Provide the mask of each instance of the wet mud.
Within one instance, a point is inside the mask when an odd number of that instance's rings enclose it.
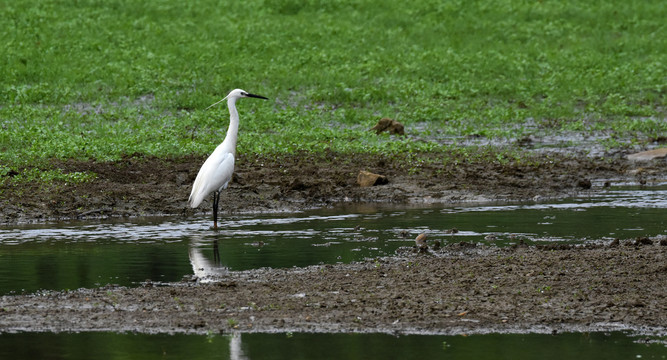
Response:
[[[0,297],[0,331],[130,331],[154,333],[301,332],[360,332],[452,334],[538,332],[633,330],[644,333],[665,335],[667,320],[667,242],[634,240],[603,245],[538,247],[516,246],[512,248],[482,247],[468,243],[454,244],[423,254],[411,248],[401,249],[397,256],[344,265],[326,265],[286,269],[265,269],[228,273],[212,283],[200,283],[195,278],[169,284],[146,283],[137,288],[112,287]]]
[[[616,183],[647,185],[667,179],[667,168],[663,159],[642,163],[629,162],[621,155],[611,158],[592,158],[582,155],[527,155],[519,162],[449,160],[445,165],[442,158],[428,154],[403,155],[399,157],[386,155],[360,155],[329,153],[323,154],[297,153],[299,154],[258,157],[242,154],[237,162],[234,177],[227,190],[221,193],[220,207],[222,213],[295,211],[348,203],[381,203],[410,204],[439,203],[448,204],[505,201],[547,200],[599,190]],[[120,161],[106,162],[66,160],[52,162],[48,167],[67,173],[82,172],[96,175],[96,179],[82,183],[55,182],[51,184],[0,182],[0,225],[72,219],[173,215],[187,217],[205,212],[210,213],[211,201],[207,200],[197,209],[189,209],[187,202],[191,186],[205,157],[160,158],[137,156],[128,156]],[[387,184],[362,188],[356,184],[357,175],[363,170],[386,176]],[[14,176],[30,169],[13,169],[9,176]]]
[[[320,332],[459,333],[589,331],[631,329],[664,334],[667,321],[667,242],[663,239],[620,240],[601,245],[496,248],[462,243],[424,252],[405,247],[394,256],[357,263],[231,272],[209,284],[194,278],[168,284],[149,282],[135,288],[115,287],[44,292],[0,297],[0,331],[134,331],[152,333],[192,332],[196,333],[312,331]],[[223,213],[289,211],[356,202],[370,202],[404,204],[543,200],[599,191],[616,183],[647,185],[667,179],[664,160],[636,164],[621,158],[597,158],[551,155],[548,160],[512,162],[446,162],[427,154],[398,159],[380,155],[345,156],[328,152],[322,155],[300,154],[258,158],[242,154],[237,164],[237,174],[221,198]],[[207,201],[201,209],[192,210],[186,206],[191,184],[204,158],[162,159],[130,156],[118,162],[56,161],[49,166],[63,170],[96,173],[96,179],[87,183],[39,185],[3,183],[0,202],[0,223],[11,224],[61,219],[164,215],[178,215],[186,218],[209,210]],[[360,187],[355,182],[360,169],[387,176],[388,185]]]

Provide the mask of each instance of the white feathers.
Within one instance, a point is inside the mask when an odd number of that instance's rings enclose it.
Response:
[[[202,166],[193,185],[189,200],[190,207],[195,208],[199,206],[206,196],[215,191],[219,191],[226,188],[232,177],[234,166],[234,155],[229,152],[223,152],[223,143],[212,153]]]
[[[239,116],[235,106],[237,100],[246,97],[265,99],[265,97],[248,93],[240,89],[235,89],[229,93],[226,97],[212,105],[209,108],[227,99],[230,116],[230,123],[224,140],[207,159],[200,169],[193,186],[188,202],[190,207],[195,208],[200,205],[205,198],[212,193],[226,188],[233,175],[239,123]],[[214,223],[217,216],[217,201],[214,201]]]

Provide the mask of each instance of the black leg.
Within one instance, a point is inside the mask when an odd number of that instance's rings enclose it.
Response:
[[[213,215],[214,225],[214,229],[218,229],[217,228],[218,208],[220,193],[219,191],[215,191],[213,194]]]

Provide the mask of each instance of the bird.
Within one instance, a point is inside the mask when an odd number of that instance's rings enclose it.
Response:
[[[230,123],[225,137],[223,141],[206,160],[200,169],[194,182],[188,203],[191,208],[197,208],[208,195],[213,194],[213,229],[217,229],[218,209],[221,190],[226,189],[233,175],[239,124],[239,116],[236,107],[237,100],[243,98],[255,98],[269,100],[266,97],[249,93],[240,89],[234,89],[224,98],[206,108],[206,110],[216,105],[225,100],[227,100],[228,107],[230,115]]]

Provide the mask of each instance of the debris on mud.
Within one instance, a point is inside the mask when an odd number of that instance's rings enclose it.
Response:
[[[635,329],[665,333],[667,321],[666,240],[639,238],[631,240],[615,240],[606,245],[526,245],[521,238],[513,247],[501,248],[466,242],[418,247],[400,248],[395,257],[380,258],[358,263],[232,272],[212,283],[198,282],[196,278],[168,284],[148,282],[137,288],[115,287],[44,292],[0,297],[0,331],[135,331],[151,333],[201,333],[237,331],[269,331],[437,333],[588,331]],[[343,156],[332,152],[321,154],[299,154],[258,157],[241,154],[233,181],[223,196],[227,212],[251,212],[292,211],[351,202],[434,203],[444,204],[545,199],[572,196],[584,191],[604,191],[612,182],[647,183],[664,181],[666,169],[661,162],[643,163],[639,169],[621,155],[611,159],[554,155],[537,166],[531,161],[496,162],[442,161],[437,155],[411,154],[410,159],[380,155]],[[87,182],[42,184],[0,181],[0,223],[7,224],[62,219],[176,214],[185,217],[195,214],[185,203],[202,157],[165,158],[131,156],[115,162],[64,160],[52,161],[51,166],[65,173],[77,171],[95,174],[95,178]],[[365,168],[392,178],[385,186],[359,187],[354,176]],[[236,328],[229,328],[233,318]]]
[[[379,185],[383,185],[388,183],[387,177],[382,175],[369,172],[370,171],[360,170],[357,176],[357,184],[361,187],[366,187]]]
[[[428,248],[428,246],[426,242],[427,238],[427,236],[425,233],[421,233],[416,237],[415,242],[415,243],[420,252],[425,252]]]
[[[529,246],[502,248],[465,243],[448,245],[425,254],[408,251],[393,257],[373,259],[364,262],[283,269],[262,269],[227,273],[216,282],[206,284],[192,281],[161,285],[149,282],[137,288],[116,287],[42,292],[38,294],[0,297],[0,331],[131,331],[155,333],[289,332],[367,332],[460,334],[465,333],[516,332],[601,331],[631,329],[665,334],[667,321],[666,247],[642,242],[642,247],[625,240],[620,246],[605,245],[546,247]],[[235,328],[231,328],[229,319],[234,319]]]
[[[660,148],[641,152],[637,153],[631,154],[627,156],[628,160],[637,161],[649,161],[655,159],[659,159],[667,157],[667,147],[663,148]]]
[[[381,118],[375,126],[369,130],[375,130],[378,135],[384,132],[394,135],[405,135],[404,125],[399,122],[389,118]]]
[[[221,210],[229,213],[293,211],[353,202],[382,202],[398,204],[432,203],[451,204],[475,202],[542,200],[575,195],[581,191],[595,191],[605,188],[597,184],[620,181],[649,184],[653,181],[665,181],[667,169],[662,163],[644,163],[639,169],[621,156],[613,159],[550,155],[549,161],[528,159],[520,162],[498,162],[442,161],[440,155],[424,154],[393,155],[361,154],[349,156],[328,152],[323,154],[302,153],[258,157],[242,153],[237,161],[235,175],[227,190],[221,195],[225,208]],[[194,210],[186,205],[191,185],[205,157],[160,158],[140,156],[129,156],[118,161],[108,162],[69,160],[53,160],[49,166],[64,173],[79,172],[94,174],[95,179],[78,183],[46,183],[0,181],[0,225],[52,220],[161,215],[179,215],[186,217],[196,213],[210,211],[206,204]],[[384,186],[359,187],[355,180],[361,169],[384,175],[392,181]]]

